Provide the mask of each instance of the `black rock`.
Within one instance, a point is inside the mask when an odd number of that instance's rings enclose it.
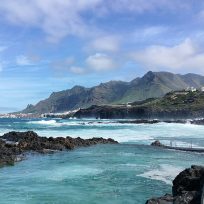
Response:
[[[166,194],[165,196],[158,198],[153,198],[147,201],[146,204],[173,204],[173,196],[169,194]]]
[[[204,181],[204,167],[200,166],[196,166],[194,165],[180,173],[174,180],[173,182],[172,193],[174,197],[181,197],[180,200],[187,200],[189,201],[185,203],[199,204],[201,203],[202,189],[203,191]]]
[[[165,146],[159,141],[158,140],[154,141],[152,144],[151,142],[151,146],[156,146],[160,147]]]
[[[22,159],[24,154],[30,151],[41,153],[52,153],[56,151],[71,150],[75,148],[75,147],[88,146],[98,144],[116,144],[117,142],[111,139],[97,138],[88,139],[65,137],[67,138],[59,137],[55,138],[51,137],[48,138],[44,137],[39,137],[35,132],[29,131],[27,132],[10,132],[5,134],[1,137],[0,138],[0,165],[6,165],[10,164],[12,165],[17,161],[21,160]]]
[[[172,191],[172,195],[166,195],[162,197],[158,198],[153,198],[147,201],[146,204],[203,204],[204,202],[202,197],[204,185],[204,167],[202,166],[196,166],[194,165],[189,168],[183,171],[174,179],[173,184]]]

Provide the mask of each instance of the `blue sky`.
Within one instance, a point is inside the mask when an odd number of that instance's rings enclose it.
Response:
[[[49,96],[52,92],[70,88],[76,84],[88,87],[110,80],[129,80],[142,75],[149,70],[158,71],[168,71],[176,73],[192,73],[204,74],[204,1],[200,0],[97,0],[18,0],[1,0],[0,9],[0,112],[19,110],[31,103],[33,104]]]

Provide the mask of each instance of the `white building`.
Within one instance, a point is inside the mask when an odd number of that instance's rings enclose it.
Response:
[[[198,90],[196,88],[192,87],[191,86],[191,90],[192,92],[196,92]]]
[[[196,92],[197,90],[197,89],[193,87],[189,87],[185,90],[187,91]]]

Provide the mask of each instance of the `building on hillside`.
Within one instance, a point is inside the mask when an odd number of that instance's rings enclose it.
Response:
[[[195,92],[198,90],[194,87],[187,87],[186,91]]]

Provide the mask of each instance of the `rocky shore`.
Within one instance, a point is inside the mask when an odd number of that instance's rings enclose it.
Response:
[[[202,194],[204,193],[203,189],[204,185],[204,167],[202,166],[196,166],[194,165],[189,168],[183,171],[173,180],[172,195],[168,194],[165,195],[159,198],[153,198],[147,201],[146,204],[203,204],[204,202],[204,198]]]
[[[184,124],[188,123],[189,124],[200,125],[204,125],[204,119],[190,119],[192,120],[184,119],[179,119],[181,120],[173,119],[165,120],[153,119],[147,120],[149,119],[139,119],[135,120],[122,120],[116,121],[122,124],[155,124],[163,122],[164,123],[173,123]]]
[[[193,110],[189,110],[189,107],[183,107],[179,109],[180,108],[173,107],[172,109],[168,109],[168,107],[160,107],[160,105],[156,106],[148,104],[149,105],[142,105],[138,106],[132,105],[133,106],[120,105],[114,106],[106,105],[96,106],[94,105],[88,108],[82,109],[81,109],[74,114],[72,115],[63,116],[62,118],[68,118],[72,117],[81,118],[90,118],[111,119],[136,119],[153,120],[154,118],[158,118],[161,120],[171,119],[178,120],[184,120],[188,118],[198,118],[203,117],[204,113],[204,109],[202,108]]]
[[[117,120],[109,122],[107,120],[106,122],[102,121],[91,121],[87,123],[90,124],[97,123],[99,124],[104,123],[109,124],[113,123],[128,124],[152,124],[165,123],[169,123],[186,124],[203,125],[204,125],[204,119],[196,119],[188,120],[190,119],[177,120],[173,119],[165,120],[154,119],[150,120],[146,119],[132,119],[130,120]]]
[[[156,118],[162,120],[170,120],[168,119],[177,120],[181,120],[198,118],[202,118],[204,114],[204,92],[198,91],[194,92],[188,91],[182,90],[184,91],[176,91],[168,93],[161,98],[149,98],[143,101],[138,101],[119,104],[115,103],[116,104],[96,105],[92,105],[86,108],[81,108],[74,113],[68,114],[63,115],[62,118],[68,118],[72,117],[81,118],[89,118],[112,119],[132,119],[153,120]]]
[[[16,162],[22,160],[28,152],[47,153],[51,153],[56,151],[71,150],[77,147],[89,146],[99,144],[116,144],[117,142],[112,139],[95,138],[89,139],[76,138],[66,137],[67,138],[59,137],[55,138],[51,137],[47,138],[48,137],[42,137],[38,136],[35,132],[29,131],[27,132],[11,132],[7,133],[0,137],[0,166],[8,165],[12,165]]]
[[[152,146],[166,149],[173,150],[184,151],[189,152],[204,153],[204,148],[187,147],[178,147],[168,146],[163,144],[159,141],[157,141],[159,140],[155,141],[150,145]]]

